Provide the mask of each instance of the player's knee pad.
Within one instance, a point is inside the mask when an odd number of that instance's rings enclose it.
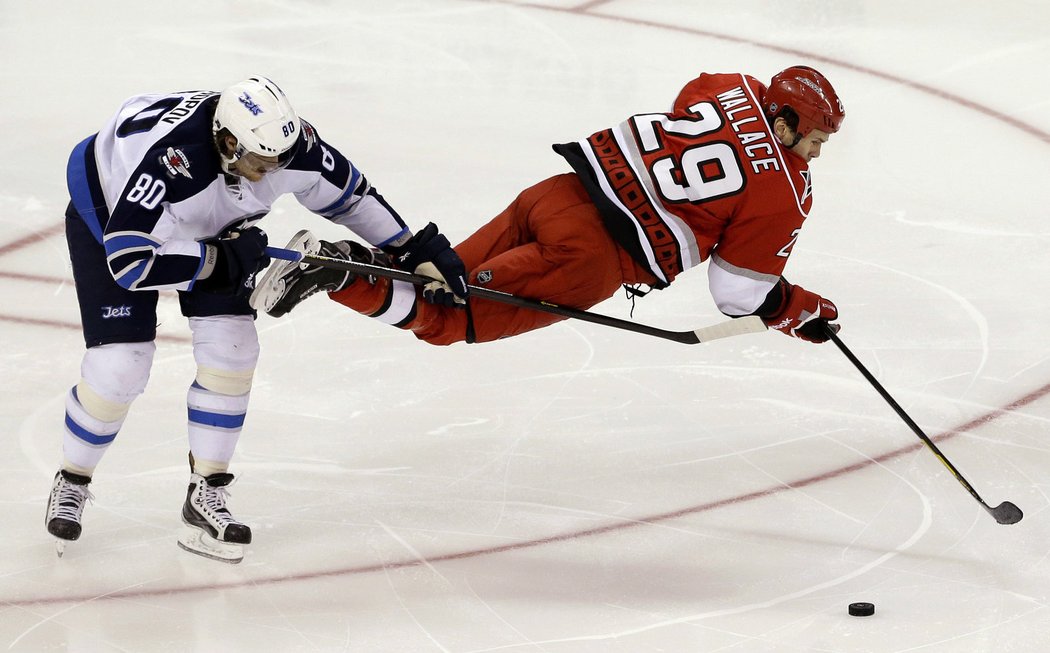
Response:
[[[193,350],[197,368],[197,383],[208,390],[225,395],[243,395],[250,391],[254,372],[259,356],[259,344],[253,318],[249,316],[218,316],[214,317],[191,318],[189,322],[193,333]]]
[[[116,422],[123,419],[127,414],[131,403],[121,403],[110,401],[95,391],[85,380],[81,379],[75,388],[75,399],[91,417],[106,423]]]
[[[114,421],[126,414],[127,408],[134,399],[143,392],[148,381],[156,347],[153,342],[135,342],[131,343],[115,343],[89,348],[85,353],[81,367],[82,378],[77,387],[77,395],[82,406],[93,416],[104,421]]]

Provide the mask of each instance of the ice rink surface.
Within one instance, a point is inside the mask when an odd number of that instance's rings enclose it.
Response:
[[[1048,520],[1050,384],[1050,247],[1049,6],[1041,2],[911,2],[866,0],[782,2],[486,1],[88,3],[0,0],[0,264],[4,446],[0,464],[0,651],[694,652],[1035,652],[1050,646],[1050,526]],[[847,120],[814,164],[815,207],[787,268],[789,279],[834,299],[842,312],[842,337],[990,504],[1015,501],[1026,517],[1014,527],[997,525],[831,344],[818,348],[770,332],[690,347],[583,323],[567,323],[494,344],[437,348],[315,297],[286,319],[258,318],[263,351],[245,430],[234,464],[233,510],[254,527],[255,542],[241,566],[224,565],[186,554],[174,545],[187,481],[184,395],[194,372],[187,327],[172,296],[162,300],[159,348],[149,385],[96,473],[83,536],[60,561],[42,524],[47,492],[60,459],[64,393],[77,381],[83,344],[62,229],[67,152],[134,93],[223,87],[256,72],[273,77],[326,139],[348,156],[415,227],[433,219],[456,242],[506,206],[522,188],[567,168],[548,146],[588,135],[637,113],[667,110],[680,87],[701,72],[745,71],[762,79],[797,62],[817,67],[831,79],[846,104]],[[701,268],[637,303],[633,319],[673,330],[719,321]],[[345,234],[285,198],[262,224],[278,244],[303,226],[329,237]],[[617,296],[594,310],[627,319],[631,303]],[[875,617],[849,617],[848,602],[875,602]]]

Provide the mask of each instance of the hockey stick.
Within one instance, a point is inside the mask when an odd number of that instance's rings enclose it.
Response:
[[[472,297],[479,298],[611,327],[661,338],[685,344],[696,344],[722,338],[766,331],[766,326],[759,317],[751,316],[733,319],[688,331],[671,331],[583,310],[560,306],[546,301],[524,298],[506,292],[470,285],[469,289]],[[430,278],[391,268],[315,255],[304,255],[294,250],[274,247],[266,247],[267,254],[273,258],[292,261],[300,261],[308,264],[347,271],[363,275],[370,275],[422,285],[432,282]]]
[[[999,524],[1015,524],[1023,518],[1023,513],[1013,502],[1005,501],[993,508],[985,502],[971,485],[931,440],[857,358],[846,346],[832,328],[828,325],[826,332],[829,337],[842,352],[910,428],[950,471],[964,488],[988,511]]]

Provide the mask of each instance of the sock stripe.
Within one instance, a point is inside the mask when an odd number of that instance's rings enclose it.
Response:
[[[225,414],[188,408],[188,418],[191,424],[228,429],[240,429],[243,425],[246,413]]]
[[[107,434],[97,434],[90,431],[77,423],[67,412],[65,420],[65,424],[70,433],[79,439],[89,444],[97,446],[102,445],[107,445],[115,439],[117,433]]]

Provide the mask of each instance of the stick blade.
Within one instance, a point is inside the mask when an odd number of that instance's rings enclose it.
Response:
[[[1007,501],[1003,501],[999,506],[989,509],[990,514],[994,517],[999,524],[1008,525],[1018,523],[1023,517],[1023,513],[1014,503]]]
[[[768,330],[762,319],[756,316],[747,316],[726,321],[710,326],[694,330],[690,335],[695,335],[695,343],[705,343],[717,339],[752,333],[759,333]]]

